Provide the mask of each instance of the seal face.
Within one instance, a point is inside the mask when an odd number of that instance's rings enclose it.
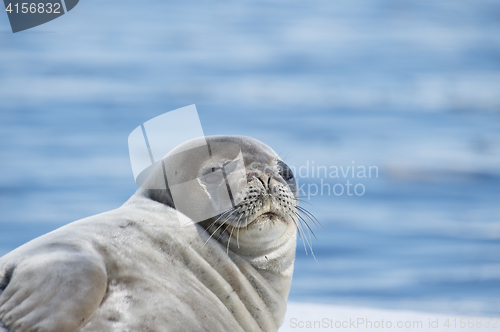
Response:
[[[275,158],[266,163],[253,162],[247,168],[246,178],[248,185],[242,190],[235,194],[241,198],[236,206],[229,209],[218,216],[209,220],[210,224],[203,223],[211,235],[221,237],[229,246],[233,235],[235,235],[237,248],[232,247],[233,251],[238,251],[240,240],[245,248],[260,247],[271,243],[283,234],[288,225],[296,222],[298,213],[297,208],[297,197],[293,194],[296,187],[294,179],[284,175],[284,171],[291,172],[288,167],[284,168],[281,160]]]
[[[121,208],[72,223],[26,244],[0,259],[0,332],[3,324],[8,331],[143,331],[277,331],[283,320],[292,276],[299,216],[297,186],[290,169],[270,147],[252,138],[239,136],[213,136],[189,141],[170,152],[152,172],[139,190]],[[199,150],[201,140],[206,140],[209,154]]]

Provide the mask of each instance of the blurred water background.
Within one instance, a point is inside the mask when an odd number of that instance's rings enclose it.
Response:
[[[119,207],[136,190],[129,162],[127,136],[139,124],[165,112],[195,103],[206,135],[231,134],[254,136],[272,147],[297,169],[309,165],[309,177],[304,171],[300,180],[305,193],[303,206],[316,215],[324,228],[313,228],[321,244],[312,240],[316,260],[299,244],[290,300],[297,301],[418,310],[468,315],[500,316],[500,2],[492,0],[436,1],[409,0],[317,1],[174,1],[82,0],[69,14],[36,28],[12,35],[6,13],[0,15],[0,256],[39,235],[78,219]],[[326,194],[313,196],[315,185],[345,185],[346,181],[365,186],[363,196]],[[377,166],[379,177],[363,178],[342,175],[340,167]],[[338,166],[339,178],[311,176],[313,166]]]

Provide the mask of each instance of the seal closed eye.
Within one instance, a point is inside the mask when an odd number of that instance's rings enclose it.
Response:
[[[298,194],[291,170],[270,147],[253,138],[240,136],[213,136],[188,141],[169,153],[132,197],[118,209],[77,221],[34,240],[0,258],[0,332],[3,323],[11,332],[26,331],[90,332],[96,331],[277,331],[283,321],[293,272],[298,222]],[[197,148],[206,141],[212,153],[179,153]],[[218,212],[198,222],[189,215],[202,216],[205,211]],[[165,182],[165,174],[174,176]],[[230,189],[230,197],[225,193]]]

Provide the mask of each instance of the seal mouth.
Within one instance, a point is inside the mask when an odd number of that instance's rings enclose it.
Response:
[[[266,212],[254,218],[251,223],[252,223],[258,219],[264,217],[270,219],[276,219],[276,218],[280,219],[284,221],[284,217],[276,213],[272,212]]]
[[[254,216],[246,222],[244,223],[238,223],[234,224],[234,222],[227,221],[225,222],[226,226],[226,227],[236,229],[248,229],[248,227],[252,226],[257,223],[262,222],[280,222],[287,223],[287,219],[283,216],[275,212],[267,211],[269,212],[262,213],[255,216]]]
[[[251,233],[255,242],[255,238],[267,239],[276,237],[277,231],[280,235],[284,228],[288,226],[291,221],[281,214],[271,210],[268,210],[262,213],[245,217],[244,219],[240,217],[222,219],[223,214],[214,221],[206,221],[211,224],[202,225],[210,235],[211,239],[214,235],[217,239],[228,237],[228,244],[231,237],[235,237],[239,248],[239,243],[246,234],[247,239]]]

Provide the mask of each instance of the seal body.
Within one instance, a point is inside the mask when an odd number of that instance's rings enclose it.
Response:
[[[242,197],[239,204],[224,214],[196,223],[173,207],[170,190],[140,188],[121,208],[71,223],[24,245],[0,259],[0,330],[11,331],[193,331],[277,331],[283,320],[293,271],[297,226],[293,213],[286,214],[284,207],[293,202],[293,186],[289,180],[285,180],[276,154],[261,142],[247,137],[218,136],[207,138],[209,142],[236,142],[241,148],[245,165],[257,162],[265,172],[247,171],[245,189],[234,194]],[[170,168],[180,167],[190,160],[177,160]],[[201,180],[200,191],[209,195]],[[223,151],[213,159],[224,160]],[[284,200],[288,198],[287,204],[277,202],[278,197]],[[195,189],[194,196],[202,194]]]

